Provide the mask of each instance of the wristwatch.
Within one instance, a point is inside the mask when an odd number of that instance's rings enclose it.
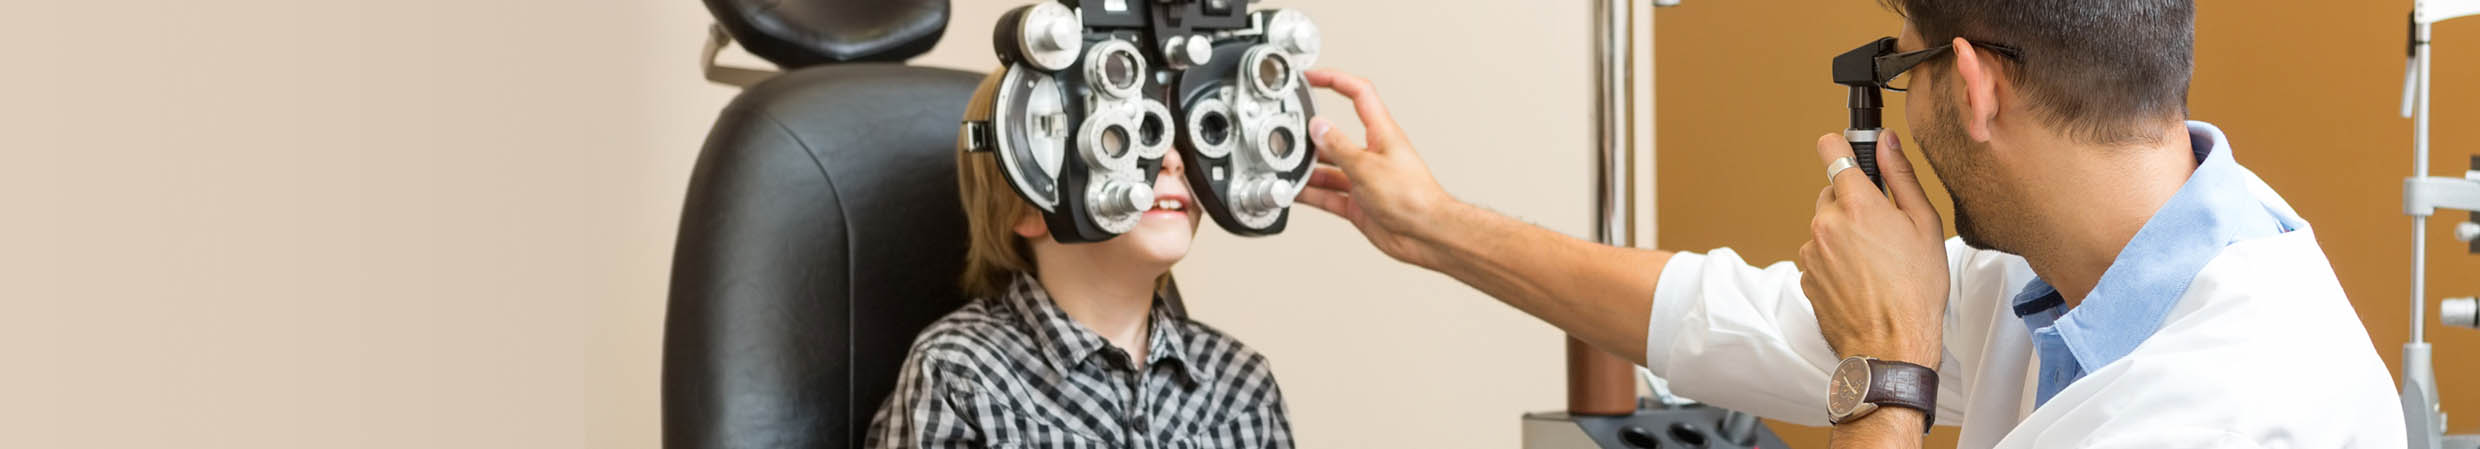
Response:
[[[1924,415],[1924,434],[1935,422],[1935,400],[1938,378],[1934,369],[1916,364],[1864,356],[1853,356],[1842,360],[1833,374],[1829,384],[1828,407],[1830,422],[1840,425],[1868,415],[1882,406],[1895,406],[1920,410]]]

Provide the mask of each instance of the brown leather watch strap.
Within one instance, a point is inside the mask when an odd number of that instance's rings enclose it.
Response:
[[[1911,363],[1871,358],[1868,363],[1870,372],[1870,383],[1863,402],[1884,405],[1890,405],[1914,409],[1924,413],[1924,433],[1934,425],[1936,395],[1938,388],[1938,377],[1935,369]]]

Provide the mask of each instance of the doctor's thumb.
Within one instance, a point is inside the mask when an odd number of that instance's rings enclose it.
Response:
[[[1917,173],[1899,136],[1888,130],[1877,147],[1878,154],[1877,162],[1888,193],[1893,199],[1898,208],[1926,227],[1943,229],[1938,220],[1937,212],[1929,200]]]
[[[1311,139],[1319,144],[1321,151],[1316,152],[1319,161],[1337,165],[1349,171],[1366,155],[1366,150],[1362,142],[1345,132],[1335,130],[1330,122],[1323,118],[1314,118],[1310,122],[1309,128]]]

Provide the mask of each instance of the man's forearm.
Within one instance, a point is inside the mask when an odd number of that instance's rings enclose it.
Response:
[[[1647,326],[1657,280],[1672,252],[1614,247],[1577,239],[1468,204],[1454,203],[1420,240],[1436,258],[1422,265],[1447,275],[1553,325],[1590,344],[1637,364],[1644,364]]]

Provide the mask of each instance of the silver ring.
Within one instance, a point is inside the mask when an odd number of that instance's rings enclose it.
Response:
[[[1166,106],[1152,99],[1140,99],[1142,108],[1137,119],[1139,142],[1138,148],[1142,151],[1139,157],[1147,159],[1156,159],[1164,157],[1174,146],[1175,122]],[[1150,119],[1159,126],[1153,144],[1145,144],[1142,139],[1143,124]]]
[[[1298,81],[1299,68],[1295,66],[1290,55],[1271,45],[1261,44],[1250,49],[1241,59],[1240,74],[1240,84],[1244,85],[1247,92],[1268,99],[1279,99],[1290,94]],[[1278,71],[1273,73],[1263,73],[1268,67]],[[1265,83],[1270,80],[1278,83],[1270,86]]]
[[[1148,72],[1144,58],[1135,45],[1125,40],[1114,39],[1097,43],[1089,48],[1083,59],[1088,84],[1112,99],[1140,98],[1140,88],[1144,83],[1144,77]],[[1122,56],[1128,65],[1125,79],[1112,81],[1109,62]],[[1125,81],[1124,85],[1114,81]]]
[[[1225,87],[1216,90],[1214,94],[1205,97],[1187,108],[1188,117],[1185,121],[1188,132],[1183,134],[1189,137],[1198,155],[1210,158],[1220,158],[1229,156],[1239,138],[1233,128],[1237,126],[1237,117],[1223,98],[1231,94],[1231,87]],[[1222,140],[1210,142],[1206,135],[1205,120],[1210,116],[1220,116],[1224,126]],[[1199,163],[1194,160],[1187,163]]]
[[[1090,167],[1102,172],[1132,172],[1137,169],[1137,161],[1146,150],[1141,147],[1137,114],[1129,111],[1117,109],[1104,109],[1088,115],[1078,131],[1076,149]],[[1119,139],[1120,151],[1114,155],[1107,147],[1112,143],[1111,138]],[[1114,130],[1118,131],[1115,136],[1110,133]]]
[[[1857,166],[1852,157],[1841,157],[1831,161],[1826,168],[1826,177],[1831,185],[1835,178],[1841,171],[1854,168]]]

